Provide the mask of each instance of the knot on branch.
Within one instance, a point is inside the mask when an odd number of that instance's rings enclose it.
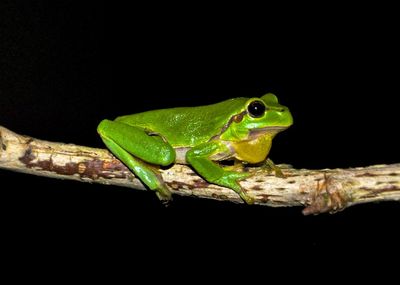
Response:
[[[327,212],[334,213],[338,212],[342,210],[351,202],[351,198],[345,188],[346,188],[344,184],[338,179],[333,175],[329,175],[326,173],[324,173],[322,178],[317,180],[316,188],[315,191],[311,191],[312,195],[310,205],[303,210],[303,214],[306,215],[323,213]]]

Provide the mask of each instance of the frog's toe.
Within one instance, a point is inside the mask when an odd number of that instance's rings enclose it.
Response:
[[[158,198],[161,202],[163,205],[168,206],[172,201],[173,200],[171,195],[166,195],[162,193],[157,191],[156,194]]]
[[[239,194],[242,199],[246,204],[250,205],[254,204],[254,199],[248,195],[243,191],[242,190]]]
[[[171,193],[165,184],[162,184],[160,188],[155,189],[156,193],[156,194],[159,199],[164,205],[170,203],[172,200],[172,195]]]
[[[161,202],[163,206],[168,207],[172,204],[172,200],[174,199],[171,198],[167,200],[162,200],[160,199]]]

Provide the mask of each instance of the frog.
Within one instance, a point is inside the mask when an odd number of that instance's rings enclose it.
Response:
[[[254,200],[239,183],[252,175],[248,172],[234,167],[224,162],[233,161],[240,164],[255,165],[266,162],[269,166],[273,163],[268,157],[274,136],[290,127],[293,123],[293,118],[288,107],[280,104],[276,95],[268,93],[260,97],[239,97],[208,105],[192,107],[180,107],[151,110],[117,117],[113,120],[104,119],[98,124],[97,131],[105,145],[142,183],[155,192],[158,197],[162,202],[167,204],[172,198],[171,192],[162,177],[159,169],[169,167],[175,164],[187,164],[201,177],[209,183],[229,188],[238,194],[242,200],[248,204],[253,204]]]

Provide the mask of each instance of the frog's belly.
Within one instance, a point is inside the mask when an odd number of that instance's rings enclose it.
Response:
[[[265,160],[271,148],[272,142],[272,136],[260,136],[252,140],[239,142],[231,142],[231,145],[234,151],[234,157],[239,160],[244,161],[250,163],[257,163],[261,162]]]

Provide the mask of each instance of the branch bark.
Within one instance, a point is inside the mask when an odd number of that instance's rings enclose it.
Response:
[[[343,169],[330,169],[314,170],[283,168],[284,179],[276,177],[265,169],[256,167],[245,168],[254,175],[240,183],[255,200],[256,204],[275,207],[286,206],[305,206],[304,215],[339,211],[356,204],[379,201],[400,201],[400,164],[378,165],[366,167]],[[147,189],[126,167],[107,150],[69,144],[44,141],[20,135],[0,126],[0,168],[41,176],[120,186],[143,190]],[[167,185],[173,194],[220,200],[228,200],[233,202],[242,203],[240,197],[230,189],[207,183],[187,166],[177,164],[170,168],[160,170]]]

